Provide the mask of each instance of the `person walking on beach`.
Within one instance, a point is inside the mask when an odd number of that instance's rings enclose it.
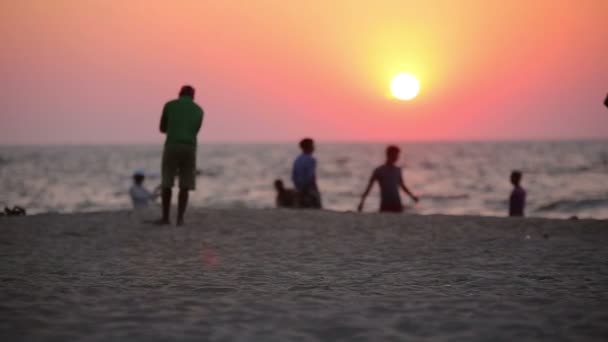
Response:
[[[521,217],[525,216],[526,195],[526,191],[521,185],[522,173],[516,170],[511,173],[510,179],[514,188],[510,196],[509,207],[509,216],[514,217]]]
[[[420,199],[412,193],[405,184],[402,176],[402,172],[401,168],[395,165],[399,158],[400,150],[397,146],[392,145],[387,147],[386,152],[386,160],[385,164],[378,167],[373,171],[366,189],[362,196],[358,209],[360,213],[363,209],[365,200],[369,193],[375,181],[379,182],[381,193],[381,197],[380,212],[403,212],[404,208],[402,204],[399,189],[400,188],[411,197],[412,200],[417,203]]]
[[[165,104],[160,121],[160,132],[166,134],[166,139],[162,159],[162,190],[161,194],[162,200],[162,218],[156,223],[163,224],[170,224],[170,212],[172,191],[176,175],[179,179],[178,209],[177,220],[177,226],[184,225],[184,216],[188,202],[189,192],[195,189],[196,165],[197,136],[202,124],[204,113],[200,106],[194,102],[195,89],[187,85],[181,88],[178,99],[173,100]]]
[[[319,191],[316,180],[316,159],[312,156],[315,150],[314,141],[310,138],[304,138],[299,145],[302,151],[302,152],[296,159],[293,165],[292,178],[295,187],[298,192],[299,201],[299,207],[304,208],[313,208],[318,209],[322,208],[320,192]]]

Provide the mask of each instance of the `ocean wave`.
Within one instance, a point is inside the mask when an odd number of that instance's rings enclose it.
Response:
[[[605,180],[608,173],[608,141],[592,142],[573,142],[521,144],[466,144],[410,145],[399,163],[412,166],[404,169],[407,184],[422,200],[416,211],[423,214],[430,213],[504,215],[508,207],[510,188],[507,175],[514,167],[524,171],[524,186],[530,195],[528,211],[542,217],[584,215],[595,218],[608,218],[608,185]],[[145,169],[147,189],[152,189],[159,183],[161,151],[158,146],[42,146],[18,147],[0,146],[0,204],[23,206],[29,213],[110,210],[132,207],[128,192],[132,184],[132,170]],[[280,177],[291,188],[291,167],[298,150],[291,145],[202,145],[198,157],[198,190],[191,193],[191,205],[196,206],[246,207],[257,208],[273,207],[276,195],[271,182]],[[352,210],[356,205],[373,169],[383,159],[382,148],[377,145],[355,144],[323,145],[316,156],[318,161],[317,174],[325,207],[331,210]],[[371,211],[379,200],[379,187],[375,183],[368,204]],[[403,192],[402,199],[409,203]]]
[[[538,212],[561,211],[576,211],[584,209],[590,209],[608,207],[608,196],[603,198],[594,198],[571,200],[565,199],[552,202],[540,206],[535,210]]]
[[[435,201],[444,201],[457,200],[468,199],[471,197],[467,194],[456,194],[440,195],[429,194],[420,196],[423,199]]]
[[[214,168],[197,169],[196,172],[196,176],[198,177],[202,177],[215,178],[219,176],[223,173],[223,171],[221,167],[216,167]]]
[[[540,173],[550,175],[554,175],[571,174],[573,175],[581,173],[604,173],[608,172],[608,161],[602,161],[594,163],[587,165],[583,165],[568,167],[558,167],[554,166],[550,168],[542,170],[543,169],[535,170],[530,170],[529,173]]]
[[[339,157],[341,158],[336,158],[335,161],[336,164],[343,166],[349,163],[350,162],[350,158],[346,157]]]
[[[326,171],[319,175],[322,177],[324,177],[332,179],[340,179],[349,178],[353,176],[352,172],[351,172],[347,170],[344,170],[340,171]]]
[[[428,170],[434,170],[438,168],[439,166],[438,164],[428,161],[425,160],[425,161],[420,162],[419,166],[421,169]]]

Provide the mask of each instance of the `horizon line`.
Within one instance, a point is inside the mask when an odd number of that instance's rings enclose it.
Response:
[[[525,138],[513,139],[503,138],[487,139],[481,138],[459,139],[409,139],[363,140],[335,139],[336,140],[328,140],[313,138],[316,142],[322,142],[326,144],[377,144],[396,143],[413,144],[436,143],[511,143],[534,142],[570,142],[601,141],[608,140],[608,136],[601,137],[562,137],[540,138]],[[165,140],[160,141],[135,141],[81,142],[38,142],[16,143],[0,143],[0,146],[40,146],[44,145],[51,146],[133,146],[163,145]],[[224,144],[230,145],[253,144],[259,145],[282,144],[292,144],[299,139],[289,140],[213,140],[198,140],[199,145],[209,144],[213,145]]]

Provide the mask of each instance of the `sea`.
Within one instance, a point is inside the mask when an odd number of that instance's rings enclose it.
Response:
[[[608,140],[579,141],[461,142],[399,143],[402,152],[400,161],[406,185],[421,199],[416,205],[403,194],[407,214],[424,214],[506,216],[511,186],[509,179],[511,171],[517,169],[523,172],[523,186],[527,192],[527,215],[536,217],[608,219]],[[162,145],[92,145],[12,146],[2,145],[0,149],[0,207],[22,206],[30,214],[87,212],[129,209],[131,205],[128,193],[134,170],[143,169],[148,174],[144,185],[151,190],[159,185]],[[298,144],[266,144],[200,143],[197,152],[197,190],[191,194],[190,205],[213,208],[273,208],[275,204],[274,179],[281,179],[291,187],[290,173],[293,161],[299,152]],[[317,176],[324,208],[335,211],[355,211],[373,169],[383,163],[386,143],[325,143],[319,140],[315,154],[318,162]],[[379,206],[379,191],[376,185],[366,201],[365,212],[377,211]]]

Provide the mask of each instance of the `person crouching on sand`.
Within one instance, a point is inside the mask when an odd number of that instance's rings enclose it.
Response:
[[[133,207],[136,210],[142,209],[146,208],[158,198],[160,194],[160,186],[153,192],[148,191],[143,184],[145,180],[145,172],[142,170],[136,170],[133,175],[133,184],[130,189],[129,192],[132,201]]]
[[[381,197],[380,212],[403,212],[404,208],[402,204],[399,189],[400,188],[411,197],[414,202],[418,202],[419,198],[408,189],[403,180],[401,168],[395,165],[399,158],[400,150],[397,146],[392,145],[387,147],[386,152],[386,160],[385,164],[380,166],[373,171],[366,189],[362,196],[361,201],[358,207],[358,212],[362,212],[365,200],[375,182],[379,182],[381,193]]]
[[[296,208],[298,205],[297,200],[298,195],[296,191],[292,189],[288,189],[284,187],[282,180],[278,179],[274,183],[275,188],[277,192],[276,200],[276,204],[277,208]]]
[[[514,217],[521,217],[525,216],[526,195],[526,191],[521,185],[522,173],[516,170],[511,173],[510,179],[513,186],[513,190],[510,196],[509,207],[509,216]]]

